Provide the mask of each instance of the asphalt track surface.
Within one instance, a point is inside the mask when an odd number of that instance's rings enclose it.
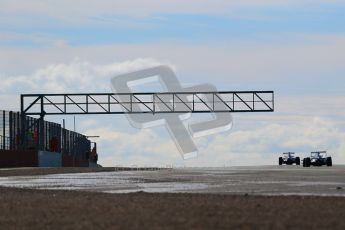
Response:
[[[259,166],[257,167],[206,168],[195,168],[152,171],[112,171],[110,168],[108,172],[97,172],[75,173],[79,171],[71,173],[56,174],[7,177],[1,177],[0,171],[0,186],[18,188],[61,190],[79,190],[112,193],[127,193],[138,192],[161,193],[201,193],[214,194],[253,195],[278,196],[282,195],[317,196],[332,196],[345,197],[345,166],[319,167],[304,168],[299,166]]]
[[[52,169],[0,169],[0,229],[345,229],[345,200],[344,196],[345,166],[313,168],[268,166],[266,167],[244,167],[220,169],[179,169],[155,171],[116,171],[112,168],[102,169],[78,169],[74,168]]]

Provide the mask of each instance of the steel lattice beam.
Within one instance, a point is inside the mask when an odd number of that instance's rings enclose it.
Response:
[[[41,117],[45,115],[66,115],[89,114],[137,114],[150,113],[154,114],[159,113],[201,113],[224,112],[274,112],[274,91],[221,91],[219,92],[173,92],[151,93],[121,93],[117,94],[109,93],[68,94],[25,94],[21,95],[21,113],[27,115],[40,115]]]

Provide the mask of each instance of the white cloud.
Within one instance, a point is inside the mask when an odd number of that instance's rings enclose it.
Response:
[[[115,164],[122,165],[166,165],[171,164],[180,166],[184,165],[189,166],[257,165],[265,165],[276,164],[278,158],[283,151],[295,151],[302,158],[307,156],[311,151],[318,150],[328,150],[334,160],[335,164],[345,164],[345,132],[338,130],[336,126],[331,121],[323,119],[318,116],[308,122],[302,122],[295,125],[287,125],[276,123],[265,125],[258,125],[249,129],[234,130],[222,135],[217,135],[209,139],[197,139],[197,145],[200,151],[199,157],[183,161],[173,142],[169,139],[161,137],[155,130],[146,129],[131,133],[120,131],[115,131],[109,128],[104,128],[90,129],[87,134],[101,133],[101,138],[99,139],[100,161],[103,165],[112,166]]]
[[[31,13],[59,17],[63,19],[66,16],[79,15],[88,16],[98,14],[113,14],[140,15],[138,16],[146,15],[158,12],[163,13],[173,13],[177,12],[184,13],[188,12],[192,13],[223,12],[232,8],[232,7],[251,6],[272,6],[276,5],[280,6],[293,5],[306,5],[311,1],[283,0],[268,0],[264,1],[254,0],[244,0],[240,1],[224,0],[190,0],[187,2],[183,0],[164,1],[150,0],[142,1],[138,0],[116,1],[109,0],[91,1],[76,0],[72,2],[66,0],[62,0],[58,2],[54,1],[46,1],[32,0],[28,2],[8,0],[2,0],[2,6],[0,12],[5,13]],[[312,1],[318,3],[323,2],[330,3],[331,1]],[[338,1],[333,1],[333,3]]]
[[[302,1],[294,0],[267,0],[263,1],[257,0],[243,0],[239,1],[231,0],[178,0],[168,1],[146,0],[145,1],[137,0],[118,1],[110,0],[89,1],[79,0],[69,1],[65,0],[57,1],[48,0],[44,1],[37,0],[25,1],[2,0],[0,10],[0,19],[8,25],[29,25],[31,24],[48,25],[48,23],[67,23],[69,26],[74,25],[110,25],[123,27],[124,26],[138,26],[143,25],[142,21],[143,17],[150,17],[163,14],[185,13],[196,14],[194,13],[211,14],[216,14],[226,16],[243,17],[243,14],[237,13],[244,8],[257,8],[277,6],[280,7],[297,7],[310,8],[310,4],[317,5],[321,3],[334,4],[343,4],[341,0],[328,1],[324,0],[316,0],[312,1],[306,0]]]
[[[27,75],[0,75],[1,86],[0,89],[0,108],[6,110],[12,110],[19,111],[20,107],[20,94],[55,93],[64,93],[93,92],[111,92],[111,88],[110,79],[114,76],[121,73],[133,71],[159,65],[164,64],[170,65],[168,62],[159,61],[151,58],[142,58],[120,62],[115,62],[102,65],[94,64],[75,58],[70,64],[49,64],[48,66],[38,69]]]
[[[326,89],[318,83],[325,81],[339,87],[339,81],[345,81],[338,76],[345,71],[343,63],[345,56],[345,35],[338,36],[317,36],[313,37],[307,36],[301,37],[293,42],[284,45],[285,38],[278,38],[279,44],[267,44],[248,42],[232,41],[226,44],[183,44],[170,41],[153,43],[72,47],[68,46],[42,49],[8,48],[1,47],[0,52],[7,55],[0,55],[0,67],[4,73],[18,70],[18,64],[21,71],[29,71],[53,63],[66,63],[78,56],[82,60],[88,60],[92,63],[121,62],[125,60],[132,60],[140,57],[149,58],[175,64],[184,75],[189,77],[181,80],[188,83],[192,81],[208,81],[212,75],[212,81],[229,87],[233,84],[241,82],[242,84],[268,82],[272,83],[287,84],[296,82],[296,86],[293,90],[300,89],[304,87],[308,89],[312,88],[322,90]],[[302,81],[302,85],[297,83]]]
[[[69,64],[51,64],[44,68],[39,69],[28,75],[10,76],[1,76],[2,87],[0,89],[0,93],[11,93],[15,92],[22,93],[53,93],[88,92],[110,92],[110,79],[117,74],[127,72],[133,71],[158,65],[163,64],[163,63],[153,59],[147,58],[145,59],[134,59],[136,60],[109,64],[110,65],[97,65],[76,59]]]
[[[107,166],[114,166],[114,164],[126,165],[129,166],[133,164],[142,166],[147,165],[152,165],[159,166],[164,165],[181,160],[181,156],[171,140],[162,137],[156,132],[150,129],[146,129],[138,130],[132,134],[121,131],[116,131],[112,129],[104,127],[105,128],[96,128],[87,130],[85,135],[92,135],[96,133],[100,134],[100,138],[97,140],[99,148],[100,158],[100,163]]]
[[[226,135],[218,135],[213,141],[209,142],[208,146],[201,151],[205,158],[210,160],[209,164],[220,165],[221,167],[223,161],[234,165],[249,165],[276,164],[279,156],[283,151],[294,151],[303,158],[309,155],[311,151],[326,150],[330,153],[334,160],[335,164],[345,164],[345,150],[344,146],[345,136],[345,132],[338,129],[336,125],[331,121],[319,117],[316,117],[308,122],[301,122],[294,125],[286,125],[277,123],[273,123],[263,126],[259,125],[246,130],[240,130],[231,132]]]

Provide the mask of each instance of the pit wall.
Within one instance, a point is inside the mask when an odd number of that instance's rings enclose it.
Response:
[[[89,162],[88,160],[79,158],[74,156],[68,155],[62,155],[62,167],[89,167]]]
[[[62,158],[61,153],[52,152],[44,151],[39,151],[38,154],[38,167],[62,167]]]
[[[89,161],[85,159],[82,159],[78,157],[67,155],[63,155],[60,153],[44,151],[28,150],[0,150],[0,166],[5,168],[10,167],[89,167]]]
[[[15,150],[0,150],[0,167],[37,167],[38,165],[38,156],[37,151],[33,150],[25,150],[21,151]]]

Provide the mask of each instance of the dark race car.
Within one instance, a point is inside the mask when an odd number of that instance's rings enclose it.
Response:
[[[318,151],[316,152],[311,152],[311,156],[303,159],[303,167],[317,166],[321,166],[326,165],[330,167],[332,166],[332,157],[328,156],[326,151]]]
[[[300,157],[295,157],[295,153],[291,152],[286,152],[288,153],[283,153],[283,157],[279,157],[279,165],[284,165],[282,164],[291,165],[293,164],[300,165]]]

